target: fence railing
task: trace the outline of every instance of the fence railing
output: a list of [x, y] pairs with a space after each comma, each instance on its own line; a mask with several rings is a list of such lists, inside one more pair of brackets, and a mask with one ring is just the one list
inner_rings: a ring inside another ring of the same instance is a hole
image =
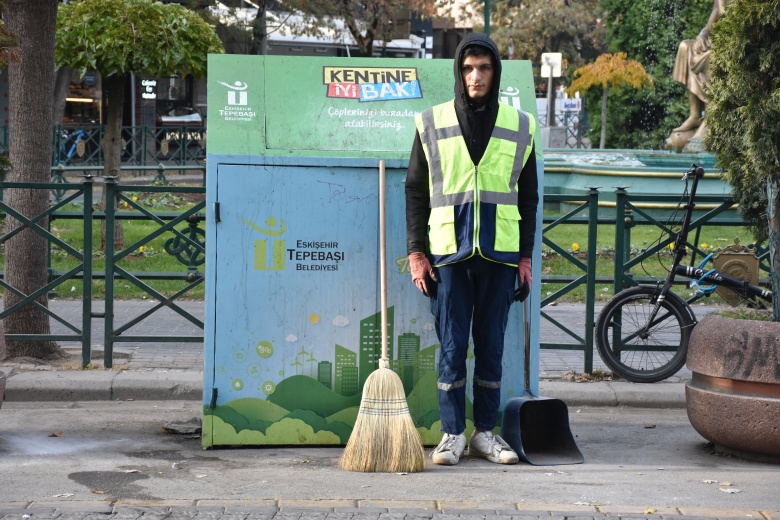
[[[204, 281], [203, 267], [206, 247], [204, 227], [205, 187], [161, 185], [142, 186], [119, 184], [115, 178], [107, 178], [96, 184], [89, 172], [81, 181], [40, 184], [0, 182], [0, 189], [42, 189], [56, 194], [50, 207], [40, 215], [28, 219], [19, 208], [12, 208], [0, 198], [1, 216], [10, 215], [21, 223], [0, 237], [0, 245], [26, 227], [47, 238], [50, 249], [61, 250], [76, 263], [61, 271], [51, 268], [48, 284], [28, 295], [0, 280], [1, 287], [22, 299], [0, 313], [1, 320], [28, 305], [36, 305], [69, 330], [70, 334], [44, 335], [5, 335], [8, 340], [33, 341], [81, 341], [83, 367], [91, 361], [92, 318], [103, 318], [105, 322], [104, 365], [110, 369], [113, 365], [113, 346], [123, 342], [203, 342], [203, 336], [131, 335], [129, 329], [165, 307], [203, 331], [203, 322], [178, 304]], [[668, 246], [669, 237], [642, 251], [630, 251], [631, 233], [639, 226], [652, 226], [668, 234], [667, 216], [657, 217], [646, 207], [678, 201], [678, 197], [631, 194], [625, 189], [616, 190], [614, 207], [599, 207], [599, 190], [593, 187], [585, 194], [544, 195], [544, 202], [561, 204], [573, 208], [562, 215], [543, 217], [542, 245], [570, 265], [566, 275], [543, 273], [540, 282], [560, 288], [542, 296], [541, 315], [570, 341], [542, 342], [542, 349], [576, 350], [584, 353], [584, 373], [593, 371], [593, 333], [597, 286], [611, 286], [613, 294], [626, 286], [660, 281], [661, 278], [634, 275], [630, 270]], [[692, 265], [705, 254], [698, 245], [700, 231], [705, 225], [742, 226], [743, 222], [730, 211], [735, 201], [726, 196], [698, 196], [696, 202], [702, 209], [691, 224], [690, 261]], [[100, 256], [93, 243], [93, 227], [103, 220], [106, 224], [105, 244], [112, 244], [115, 221], [142, 221], [157, 226], [121, 249], [106, 248], [104, 272], [94, 270], [93, 256]], [[83, 281], [83, 314], [80, 327], [57, 315], [35, 300], [70, 280]], [[154, 240], [164, 236], [166, 253], [177, 258], [182, 269], [174, 272], [134, 271], [131, 256]], [[134, 286], [155, 303], [153, 307], [121, 324], [113, 323], [118, 283]], [[585, 323], [580, 329], [554, 319], [551, 307], [581, 286], [585, 287]], [[198, 194], [201, 200], [180, 211], [152, 211], [137, 201], [134, 193], [160, 197], [166, 194]], [[596, 269], [598, 255], [597, 234], [600, 224], [614, 228], [614, 274], [599, 276]], [[51, 223], [59, 219], [82, 220], [83, 250], [78, 249], [51, 231]], [[583, 229], [577, 236], [588, 237], [585, 251], [572, 251], [568, 244], [558, 244], [549, 237], [556, 228], [565, 225]], [[105, 313], [93, 313], [91, 281], [105, 281]], [[117, 207], [110, 205], [104, 211], [94, 210], [94, 203], [101, 196], [120, 202]], [[153, 281], [170, 280], [177, 284], [175, 289], [163, 292], [155, 288]], [[759, 248], [762, 270], [768, 270], [766, 250]], [[83, 204], [80, 210], [67, 209], [77, 201]], [[38, 224], [48, 220], [48, 226]]]
[[[13, 189], [44, 190], [51, 192], [52, 204], [46, 211], [32, 217], [24, 217], [21, 209], [11, 207], [0, 197], [1, 216], [10, 215], [21, 223], [0, 237], [1, 245], [24, 229], [30, 229], [47, 239], [49, 246], [49, 265], [52, 266], [52, 253], [62, 251], [78, 263], [61, 270], [49, 267], [49, 283], [28, 295], [5, 282], [5, 272], [0, 273], [0, 286], [18, 297], [20, 301], [0, 312], [0, 321], [20, 310], [26, 305], [34, 305], [73, 333], [67, 334], [6, 334], [6, 341], [73, 341], [81, 343], [82, 366], [87, 368], [91, 359], [92, 319], [105, 319], [104, 366], [112, 369], [114, 344], [124, 342], [203, 342], [203, 334], [192, 336], [160, 335], [137, 336], [127, 333], [131, 328], [163, 308], [170, 309], [203, 331], [202, 321], [176, 303], [190, 296], [193, 289], [204, 282], [202, 267], [205, 261], [205, 186], [146, 185], [146, 186], [118, 184], [116, 178], [103, 178], [103, 182], [97, 184], [88, 172], [80, 182], [32, 183], [0, 182], [2, 192]], [[82, 282], [82, 310], [81, 329], [36, 301], [68, 281]], [[181, 269], [174, 272], [133, 271], [131, 257], [134, 252], [142, 251], [151, 240], [168, 236], [164, 246], [165, 252], [178, 260]], [[116, 285], [123, 282], [131, 283], [156, 303], [153, 307], [121, 324], [114, 323], [114, 308], [116, 300]], [[105, 244], [114, 244], [115, 221], [140, 221], [156, 224], [156, 228], [119, 250], [106, 246], [104, 254], [93, 242], [93, 227], [105, 225]], [[201, 198], [182, 211], [151, 211], [137, 201], [142, 194], [152, 194], [156, 197], [172, 194], [197, 194]], [[79, 241], [84, 241], [80, 250], [51, 232], [52, 224], [58, 220], [75, 220], [81, 221]], [[105, 284], [105, 313], [94, 313], [92, 284], [102, 280]], [[171, 280], [179, 285], [176, 289], [163, 292], [155, 288], [152, 282]], [[106, 205], [105, 211], [96, 210], [94, 202], [102, 197], [119, 203]], [[105, 271], [95, 271], [93, 264], [96, 256], [105, 257]]]
[[[177, 165], [181, 166], [203, 164], [206, 157], [206, 128], [202, 126], [128, 126], [122, 128], [122, 149], [121, 164], [138, 166]], [[105, 134], [105, 125], [73, 126], [56, 126], [52, 131], [52, 166], [78, 167], [103, 165], [103, 154], [101, 143]], [[0, 130], [0, 154], [8, 154], [9, 125], [1, 125]]]

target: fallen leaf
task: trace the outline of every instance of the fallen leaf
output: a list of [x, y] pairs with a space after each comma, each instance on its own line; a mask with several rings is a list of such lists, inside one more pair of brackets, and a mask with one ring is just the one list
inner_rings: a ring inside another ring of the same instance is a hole
[[645, 423], [644, 428], [648, 429], [652, 429], [656, 428], [656, 424], [646, 424]]
[[50, 437], [60, 437], [62, 436], [64, 432], [60, 431], [58, 432], [51, 433], [47, 436]]
[[657, 512], [657, 509], [651, 507], [646, 509], [643, 514], [653, 514]]
[[99, 490], [91, 490], [92, 493], [97, 494], [105, 494], [105, 491]]
[[701, 482], [708, 484], [713, 484], [719, 482], [716, 480], [704, 480]]
[[741, 490], [736, 488], [728, 487], [722, 487], [721, 486], [720, 491], [728, 493], [737, 493], [741, 492]]
[[731, 483], [727, 481], [724, 481], [719, 483], [720, 486], [729, 486], [733, 485]]
[[70, 497], [74, 496], [74, 493], [63, 493], [59, 494], [55, 494], [53, 497], [57, 498], [61, 498]]
[[132, 398], [128, 398], [125, 400], [130, 401], [134, 401], [135, 399], [131, 397]]

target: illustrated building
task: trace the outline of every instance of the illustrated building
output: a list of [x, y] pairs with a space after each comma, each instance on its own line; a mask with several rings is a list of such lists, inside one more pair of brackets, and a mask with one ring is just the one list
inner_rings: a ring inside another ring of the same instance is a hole
[[411, 333], [405, 333], [398, 336], [398, 350], [399, 360], [402, 365], [402, 371], [400, 375], [403, 383], [404, 389], [407, 395], [410, 393], [414, 386], [414, 369], [415, 355], [420, 351], [420, 338], [417, 334]]
[[425, 375], [430, 372], [436, 372], [436, 351], [439, 347], [439, 345], [433, 345], [420, 351], [415, 354], [414, 371], [414, 384], [416, 385], [419, 380]]
[[[359, 347], [360, 351], [359, 362], [359, 387], [362, 388], [366, 380], [371, 373], [378, 368], [378, 362], [381, 357], [381, 314], [377, 313], [360, 321], [360, 330]], [[387, 308], [387, 315], [388, 359], [393, 361], [393, 353], [394, 307]]]
[[340, 345], [336, 344], [335, 349], [335, 368], [334, 391], [341, 395], [354, 395], [358, 390], [357, 367], [357, 357], [356, 353]]
[[318, 363], [317, 380], [327, 388], [332, 389], [333, 378], [332, 374], [333, 368], [333, 364], [329, 361], [322, 361]]

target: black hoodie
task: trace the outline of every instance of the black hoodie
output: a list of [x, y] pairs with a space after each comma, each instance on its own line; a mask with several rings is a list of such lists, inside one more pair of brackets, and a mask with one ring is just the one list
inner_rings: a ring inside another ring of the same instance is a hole
[[[473, 163], [478, 164], [485, 151], [497, 117], [501, 75], [501, 64], [496, 44], [487, 36], [481, 33], [471, 33], [457, 46], [454, 64], [454, 85], [456, 114]], [[418, 131], [412, 148], [405, 186], [406, 198], [407, 244], [408, 253], [427, 252], [427, 233], [430, 210], [429, 181], [429, 169]], [[531, 154], [523, 169], [518, 182], [520, 222], [520, 256], [530, 258], [534, 247], [534, 235], [536, 227], [536, 213], [539, 200], [535, 149]], [[493, 55], [494, 70], [490, 94], [486, 103], [479, 105], [471, 104], [462, 77], [463, 50], [469, 45], [480, 45], [489, 50]]]

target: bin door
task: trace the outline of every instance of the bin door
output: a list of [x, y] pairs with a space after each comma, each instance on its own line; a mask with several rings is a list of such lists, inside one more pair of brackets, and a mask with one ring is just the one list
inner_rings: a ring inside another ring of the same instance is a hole
[[[220, 222], [216, 224], [216, 267], [209, 281], [214, 285], [213, 352], [207, 354], [214, 361], [206, 364], [217, 391], [216, 407], [205, 411], [204, 431], [212, 432], [204, 445], [346, 444], [358, 412], [364, 381], [377, 368], [381, 352], [381, 325], [378, 250], [378, 168], [350, 166], [219, 165], [215, 199], [220, 205]], [[425, 443], [436, 444], [441, 437], [436, 388], [438, 344], [428, 301], [410, 281], [406, 250], [404, 189], [405, 169], [389, 169], [387, 182], [388, 348], [391, 368], [401, 379], [413, 419]], [[523, 378], [514, 360], [520, 347], [513, 324], [508, 332], [504, 388], [505, 397], [516, 395]], [[469, 355], [469, 390], [474, 358]], [[473, 418], [468, 404], [467, 421]]]

